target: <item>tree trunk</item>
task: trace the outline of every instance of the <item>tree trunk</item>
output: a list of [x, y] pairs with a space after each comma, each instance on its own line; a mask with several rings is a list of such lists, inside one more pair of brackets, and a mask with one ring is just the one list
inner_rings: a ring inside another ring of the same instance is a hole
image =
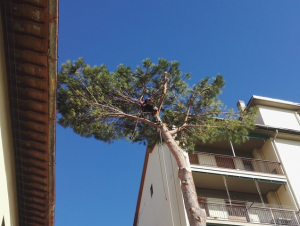
[[200, 207], [197, 198], [197, 196], [191, 170], [188, 166], [184, 155], [182, 151], [170, 133], [166, 125], [162, 124], [160, 128], [162, 136], [172, 154], [175, 158], [179, 169], [178, 176], [181, 182], [181, 187], [182, 193], [184, 200], [185, 207], [187, 214], [189, 220], [190, 226], [206, 226], [206, 215], [204, 211]]

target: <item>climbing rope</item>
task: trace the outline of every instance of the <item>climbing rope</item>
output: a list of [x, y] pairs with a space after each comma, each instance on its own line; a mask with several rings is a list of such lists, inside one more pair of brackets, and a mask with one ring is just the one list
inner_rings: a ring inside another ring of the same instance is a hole
[[[136, 123], [135, 124], [134, 130], [131, 137], [129, 138], [132, 140], [133, 140], [136, 133], [136, 131], [139, 120], [137, 119]], [[137, 116], [139, 118], [141, 113], [143, 112], [141, 111], [140, 111]]]
[[161, 163], [160, 153], [159, 148], [160, 144], [159, 143], [158, 150], [159, 160], [160, 164], [160, 168], [162, 181], [164, 191], [165, 199], [167, 200], [166, 192], [164, 183], [163, 179], [163, 175]]

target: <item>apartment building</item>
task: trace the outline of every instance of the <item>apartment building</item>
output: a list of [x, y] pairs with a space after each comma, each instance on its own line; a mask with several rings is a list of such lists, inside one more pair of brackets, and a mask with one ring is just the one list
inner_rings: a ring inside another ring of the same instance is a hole
[[[300, 104], [287, 101], [280, 100], [257, 96], [252, 96], [246, 107], [242, 100], [237, 103], [244, 108], [258, 105], [259, 113], [257, 117], [255, 130], [250, 133], [248, 141], [239, 145], [233, 144], [229, 141], [214, 143], [198, 143], [194, 154], [186, 157], [191, 167], [200, 207], [206, 212], [207, 220], [207, 225], [300, 225], [299, 203], [300, 197], [299, 161], [300, 157], [300, 120], [298, 112], [300, 112]], [[134, 226], [161, 225], [184, 226], [189, 225], [184, 206], [179, 180], [177, 176], [178, 169], [175, 160], [166, 145], [158, 145], [152, 150], [147, 150], [134, 221]]]

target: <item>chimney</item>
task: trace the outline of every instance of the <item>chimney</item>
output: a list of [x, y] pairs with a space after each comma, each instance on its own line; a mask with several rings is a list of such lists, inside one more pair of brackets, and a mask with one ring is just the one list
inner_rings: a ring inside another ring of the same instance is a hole
[[245, 102], [241, 100], [240, 99], [237, 103], [237, 107], [242, 111], [244, 111], [246, 107]]

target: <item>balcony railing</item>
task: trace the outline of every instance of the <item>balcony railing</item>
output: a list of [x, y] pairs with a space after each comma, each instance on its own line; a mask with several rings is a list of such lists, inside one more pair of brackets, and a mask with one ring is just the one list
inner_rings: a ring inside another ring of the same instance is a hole
[[239, 204], [229, 204], [209, 203], [199, 202], [201, 208], [205, 210], [208, 219], [220, 220], [233, 221], [253, 223], [263, 224], [284, 225], [299, 225], [300, 219], [299, 211], [288, 210], [271, 208], [261, 207], [253, 207], [245, 205]]
[[226, 168], [240, 170], [251, 171], [263, 173], [266, 173], [282, 175], [283, 173], [279, 162], [275, 162], [257, 159], [246, 158], [215, 154], [211, 153], [200, 152], [189, 156], [190, 162], [192, 164], [196, 164], [204, 166]]

